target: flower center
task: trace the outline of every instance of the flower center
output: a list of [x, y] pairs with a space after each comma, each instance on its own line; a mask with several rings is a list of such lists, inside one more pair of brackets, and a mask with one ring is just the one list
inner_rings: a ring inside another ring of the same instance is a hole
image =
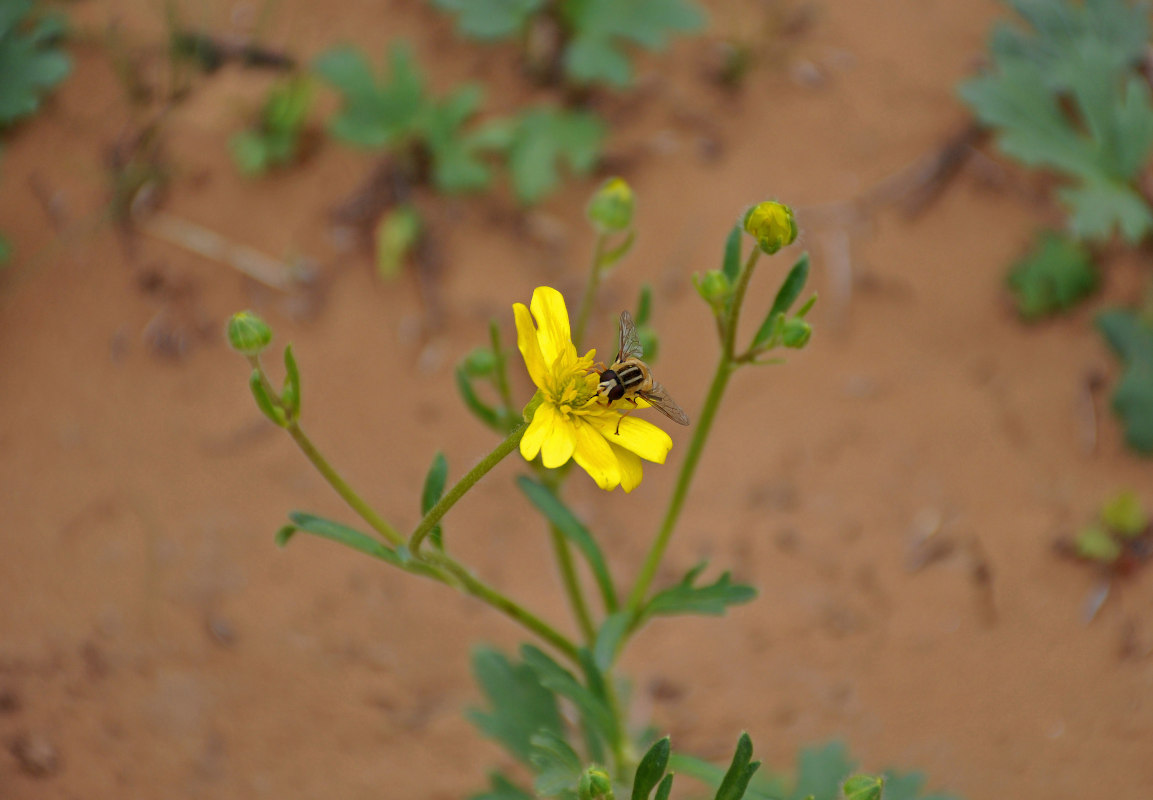
[[550, 380], [545, 392], [546, 400], [556, 407], [562, 413], [569, 414], [582, 408], [596, 397], [597, 375], [591, 371], [591, 358], [579, 358], [572, 360], [561, 355], [550, 371]]

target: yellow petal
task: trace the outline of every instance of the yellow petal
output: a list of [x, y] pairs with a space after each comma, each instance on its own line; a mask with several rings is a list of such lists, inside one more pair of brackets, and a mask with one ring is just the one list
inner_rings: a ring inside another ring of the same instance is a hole
[[563, 297], [560, 292], [550, 287], [542, 286], [534, 290], [531, 305], [532, 316], [537, 321], [539, 345], [546, 364], [553, 365], [561, 354], [571, 351], [575, 360], [575, 349], [572, 345], [568, 313]]
[[537, 408], [530, 424], [521, 439], [519, 447], [522, 455], [527, 461], [532, 461], [540, 451], [544, 442], [552, 431], [557, 415], [555, 408], [546, 403], [541, 403]]
[[554, 420], [549, 434], [545, 439], [541, 448], [542, 464], [547, 468], [554, 469], [561, 466], [571, 458], [576, 444], [576, 433], [574, 423], [563, 414], [550, 409], [550, 413]]
[[621, 483], [620, 464], [612, 449], [600, 432], [581, 417], [576, 417], [574, 428], [576, 439], [573, 458], [594, 480], [601, 489], [611, 490]]
[[522, 304], [516, 302], [513, 306], [517, 335], [517, 343], [531, 378], [538, 388], [545, 388], [547, 384], [548, 370], [548, 363], [541, 351], [539, 342], [538, 333], [533, 323], [533, 318], [528, 309]]
[[643, 476], [643, 469], [640, 457], [628, 450], [610, 442], [610, 447], [617, 458], [621, 474], [621, 486], [627, 494], [640, 484]]
[[663, 463], [672, 445], [671, 437], [663, 430], [650, 422], [630, 415], [623, 418], [614, 412], [599, 411], [585, 416], [589, 421], [598, 428], [608, 441], [632, 452], [644, 459], [657, 463]]

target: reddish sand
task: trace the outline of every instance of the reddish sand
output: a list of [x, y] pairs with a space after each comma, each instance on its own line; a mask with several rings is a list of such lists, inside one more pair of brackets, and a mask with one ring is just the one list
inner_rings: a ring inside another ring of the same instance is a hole
[[[765, 308], [793, 252], [812, 251], [818, 303], [812, 345], [785, 366], [745, 371], [735, 377], [659, 581], [670, 582], [703, 556], [762, 593], [724, 619], [660, 620], [634, 642], [623, 663], [636, 678], [636, 707], [685, 751], [722, 759], [745, 728], [768, 763], [786, 768], [801, 745], [842, 737], [865, 768], [923, 769], [934, 787], [974, 800], [1139, 797], [1153, 782], [1153, 579], [1142, 573], [1115, 590], [1092, 625], [1082, 619], [1093, 571], [1054, 557], [1051, 546], [1117, 488], [1132, 486], [1153, 506], [1149, 465], [1126, 452], [1102, 391], [1089, 417], [1086, 375], [1116, 368], [1090, 323], [1093, 310], [1131, 294], [1138, 263], [1114, 263], [1105, 295], [1067, 319], [1025, 328], [1004, 300], [1001, 276], [1041, 224], [1058, 219], [1033, 180], [979, 156], [920, 217], [874, 206], [851, 222], [831, 211], [936, 150], [968, 120], [953, 88], [976, 65], [996, 4], [896, 0], [884, 3], [819, 2], [807, 29], [767, 47], [743, 90], [728, 95], [703, 79], [713, 45], [702, 39], [645, 62], [637, 94], [603, 103], [615, 126], [610, 149], [639, 196], [637, 249], [604, 288], [594, 339], [608, 349], [615, 315], [645, 281], [656, 284], [661, 379], [691, 415], [698, 412], [716, 351], [707, 311], [688, 287], [691, 272], [716, 266], [725, 234], [745, 204], [774, 196], [797, 206], [803, 233], [798, 247], [762, 265], [748, 308]], [[426, 316], [412, 276], [382, 285], [360, 254], [336, 247], [327, 213], [365, 177], [371, 157], [325, 141], [306, 164], [265, 180], [243, 180], [231, 165], [225, 143], [268, 86], [269, 76], [232, 67], [201, 80], [163, 124], [172, 179], [164, 210], [275, 256], [305, 255], [318, 261], [325, 291], [289, 300], [221, 266], [144, 235], [124, 242], [107, 219], [106, 151], [142, 118], [129, 109], [102, 38], [113, 20], [133, 51], [164, 39], [160, 4], [138, 0], [89, 0], [69, 6], [79, 30], [74, 73], [40, 115], [4, 140], [0, 224], [18, 253], [0, 279], [0, 543], [0, 798], [463, 798], [506, 758], [461, 716], [478, 697], [468, 674], [468, 649], [479, 640], [515, 647], [521, 631], [476, 602], [312, 538], [276, 551], [271, 535], [294, 507], [353, 520], [287, 438], [260, 418], [247, 393], [245, 366], [219, 335], [231, 311], [256, 307], [296, 349], [304, 377], [304, 422], [320, 446], [402, 529], [414, 525], [425, 467], [440, 448], [457, 476], [494, 444], [456, 400], [451, 367], [484, 338], [490, 316], [511, 333], [511, 306], [544, 282], [577, 296], [592, 242], [580, 215], [592, 181], [574, 183], [524, 222], [507, 199], [424, 200], [442, 234], [437, 313]], [[471, 48], [422, 2], [272, 3], [263, 39], [307, 58], [344, 39], [379, 54], [391, 38], [409, 36], [440, 88], [478, 72], [489, 80], [489, 109], [509, 110], [530, 96], [509, 50]], [[510, 458], [445, 520], [448, 543], [483, 576], [557, 621], [568, 620], [541, 525], [512, 483], [522, 469]], [[625, 577], [641, 562], [691, 432], [677, 428], [669, 467], [650, 467], [636, 493], [605, 495], [576, 473], [569, 494]], [[775, 4], [716, 4], [713, 37], [737, 28]], [[920, 531], [936, 528], [952, 552], [912, 571], [909, 552]], [[227, 30], [231, 4], [212, 1], [188, 21]]]

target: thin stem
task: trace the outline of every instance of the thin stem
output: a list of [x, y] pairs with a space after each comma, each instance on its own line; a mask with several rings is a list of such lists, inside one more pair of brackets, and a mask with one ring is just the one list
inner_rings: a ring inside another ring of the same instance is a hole
[[563, 534], [555, 525], [549, 525], [550, 536], [566, 593], [574, 615], [586, 642], [591, 644], [595, 640], [596, 632], [576, 571], [568, 543]]
[[607, 242], [607, 234], [599, 233], [597, 238], [592, 265], [579, 310], [576, 325], [572, 336], [572, 340], [579, 355], [582, 343], [601, 278], [605, 246]]
[[750, 279], [760, 253], [760, 248], [754, 248], [745, 265], [734, 291], [725, 323], [720, 360], [698, 419], [695, 430], [675, 485], [667, 511], [630, 594], [627, 607], [635, 622], [673, 533], [718, 409], [729, 380], [735, 368], [734, 359], [735, 343], [740, 311]]
[[453, 486], [429, 511], [414, 530], [409, 540], [409, 548], [414, 555], [419, 555], [420, 546], [423, 541], [445, 514], [464, 494], [505, 457], [516, 449], [527, 427], [527, 423], [522, 422], [489, 454], [484, 458]]
[[339, 473], [333, 468], [314, 445], [296, 421], [290, 421], [286, 426], [287, 431], [307, 458], [345, 502], [366, 522], [394, 546], [402, 546], [405, 541], [402, 535], [398, 532], [352, 489]]
[[463, 590], [467, 593], [508, 616], [553, 646], [576, 664], [580, 662], [578, 646], [550, 625], [516, 602], [489, 586], [470, 572], [462, 565], [443, 553], [430, 552], [421, 557], [429, 562], [444, 568], [460, 581]]

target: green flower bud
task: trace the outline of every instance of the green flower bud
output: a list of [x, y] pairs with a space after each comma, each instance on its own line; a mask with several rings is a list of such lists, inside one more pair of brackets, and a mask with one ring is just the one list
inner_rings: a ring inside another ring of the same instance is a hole
[[693, 274], [693, 283], [699, 295], [718, 313], [722, 310], [732, 293], [732, 286], [728, 277], [720, 270], [711, 270], [701, 274]]
[[744, 230], [756, 239], [761, 250], [767, 254], [772, 255], [795, 240], [798, 232], [796, 223], [792, 210], [786, 205], [773, 201], [766, 201], [755, 206], [746, 213], [743, 223]]
[[793, 349], [801, 349], [805, 347], [812, 335], [812, 327], [802, 319], [795, 317], [785, 321], [781, 332], [781, 341], [785, 347]]
[[464, 361], [464, 366], [469, 375], [474, 376], [485, 376], [490, 374], [495, 369], [497, 362], [497, 358], [491, 348], [483, 347], [478, 347], [471, 351], [466, 357]]
[[634, 211], [634, 195], [632, 189], [622, 178], [616, 177], [607, 180], [592, 197], [587, 208], [587, 216], [595, 226], [605, 232], [622, 231], [630, 226]]
[[608, 800], [614, 796], [610, 777], [604, 768], [597, 766], [590, 766], [583, 772], [578, 785], [578, 797], [582, 800], [594, 800], [600, 798]]
[[270, 343], [272, 336], [272, 330], [264, 321], [248, 310], [233, 314], [227, 325], [227, 336], [230, 346], [235, 350], [245, 356], [255, 356], [260, 354]]

